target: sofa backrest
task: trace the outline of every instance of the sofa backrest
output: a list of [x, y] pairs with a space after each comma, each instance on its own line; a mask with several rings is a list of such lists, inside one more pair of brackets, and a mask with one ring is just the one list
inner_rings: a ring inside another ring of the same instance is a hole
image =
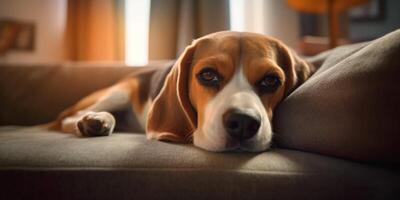
[[[129, 74], [143, 67], [114, 66], [114, 67], [98, 65], [58, 64], [60, 65], [4, 66], [0, 66], [0, 125], [32, 125], [44, 123], [54, 120], [61, 111], [76, 102], [83, 97], [99, 89], [112, 85]], [[159, 63], [148, 67], [159, 67], [166, 64]]]

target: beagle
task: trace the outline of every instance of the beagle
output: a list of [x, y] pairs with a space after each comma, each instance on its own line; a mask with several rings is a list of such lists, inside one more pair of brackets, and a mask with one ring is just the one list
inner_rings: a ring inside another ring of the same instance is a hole
[[193, 41], [180, 56], [172, 67], [151, 69], [136, 73], [112, 86], [89, 95], [61, 113], [56, 121], [51, 124], [51, 128], [85, 137], [94, 136], [104, 136], [112, 134], [116, 126], [116, 120], [113, 113], [130, 107], [142, 126], [146, 130], [147, 138], [152, 139], [184, 143], [192, 143], [196, 146], [211, 151], [222, 151], [237, 150], [255, 152], [263, 151], [271, 147], [272, 129], [271, 123], [274, 109], [282, 99], [303, 82], [315, 71], [313, 66], [301, 59], [280, 41], [260, 34], [244, 32], [223, 31], [207, 35]]

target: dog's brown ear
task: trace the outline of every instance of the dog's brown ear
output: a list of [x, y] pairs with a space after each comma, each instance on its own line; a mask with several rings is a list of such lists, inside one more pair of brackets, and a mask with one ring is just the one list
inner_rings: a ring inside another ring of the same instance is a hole
[[190, 69], [192, 59], [195, 49], [195, 41], [193, 44], [187, 47], [175, 63], [167, 77], [161, 90], [155, 99], [149, 111], [147, 121], [147, 136], [149, 139], [153, 139], [176, 142], [186, 142], [186, 139], [194, 132], [197, 122], [194, 110], [189, 100], [188, 93], [188, 76]]
[[306, 81], [315, 71], [315, 67], [310, 63], [301, 58], [291, 49], [282, 43], [277, 40], [277, 57], [278, 65], [284, 69], [286, 77], [285, 95], [287, 95], [300, 85]]

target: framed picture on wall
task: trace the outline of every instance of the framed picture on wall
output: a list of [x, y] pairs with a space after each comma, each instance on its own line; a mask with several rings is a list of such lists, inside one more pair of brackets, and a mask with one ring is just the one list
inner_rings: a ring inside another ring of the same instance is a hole
[[26, 23], [19, 22], [21, 23], [17, 23], [18, 29], [18, 31], [16, 39], [13, 46], [13, 49], [17, 50], [26, 51], [33, 51], [34, 49], [35, 28], [35, 25], [32, 23]]
[[4, 55], [7, 51], [34, 51], [35, 47], [35, 27], [34, 23], [30, 22], [22, 22], [14, 20], [8, 20], [0, 19], [0, 55]]
[[383, 20], [385, 17], [385, 7], [386, 3], [385, 0], [370, 0], [367, 4], [360, 6], [350, 10], [349, 12], [349, 16], [350, 20], [354, 22], [361, 21], [376, 21]]

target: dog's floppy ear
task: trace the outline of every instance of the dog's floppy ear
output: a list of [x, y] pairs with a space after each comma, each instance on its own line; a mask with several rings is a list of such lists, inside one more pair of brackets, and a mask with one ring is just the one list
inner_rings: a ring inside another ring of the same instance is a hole
[[315, 71], [315, 67], [311, 64], [301, 58], [291, 49], [282, 43], [277, 40], [276, 48], [277, 46], [277, 57], [278, 65], [284, 69], [286, 77], [285, 95], [287, 95], [296, 88], [307, 80]]
[[154, 100], [153, 104], [149, 111], [147, 121], [147, 136], [149, 139], [153, 139], [176, 142], [186, 142], [186, 139], [194, 132], [197, 122], [195, 112], [189, 100], [188, 93], [188, 79], [192, 58], [195, 50], [196, 42], [194, 42], [189, 46], [188, 46], [178, 59], [167, 76], [161, 90]]

